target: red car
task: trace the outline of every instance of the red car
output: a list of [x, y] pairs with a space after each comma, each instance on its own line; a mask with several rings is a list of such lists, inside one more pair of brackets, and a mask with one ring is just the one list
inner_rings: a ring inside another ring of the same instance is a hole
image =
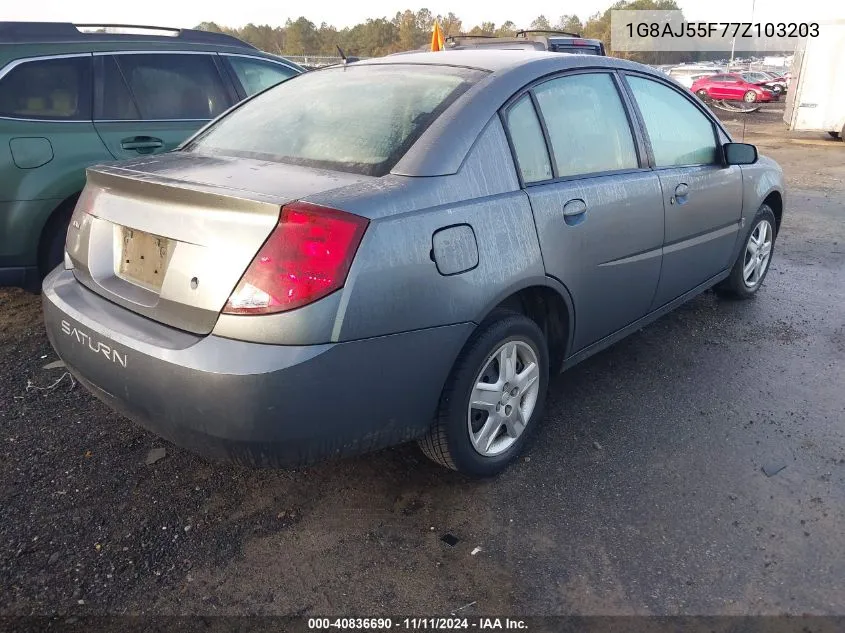
[[691, 90], [701, 98], [708, 97], [712, 99], [719, 100], [744, 101], [748, 103], [777, 101], [777, 97], [773, 92], [760, 86], [745, 80], [740, 74], [732, 73], [714, 75], [700, 78], [692, 84]]

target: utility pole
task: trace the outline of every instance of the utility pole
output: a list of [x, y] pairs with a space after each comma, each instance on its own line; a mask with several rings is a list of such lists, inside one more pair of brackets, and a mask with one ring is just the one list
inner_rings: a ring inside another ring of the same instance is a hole
[[[732, 38], [732, 43], [730, 60], [728, 70], [730, 70], [733, 65], [734, 59], [735, 47], [736, 37]], [[752, 0], [751, 19], [749, 20], [753, 23], [754, 16], [755, 10], [756, 0]], [[749, 71], [750, 69], [750, 62], [749, 64]]]

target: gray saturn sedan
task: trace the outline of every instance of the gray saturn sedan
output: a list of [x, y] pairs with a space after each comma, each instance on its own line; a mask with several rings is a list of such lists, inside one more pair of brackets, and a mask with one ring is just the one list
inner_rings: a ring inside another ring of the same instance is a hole
[[709, 110], [678, 84], [645, 66], [607, 57], [501, 50], [469, 50], [404, 55], [341, 65], [301, 75], [235, 106], [172, 153], [92, 168], [70, 224], [64, 263], [44, 280], [44, 312], [51, 343], [79, 381], [110, 406], [165, 438], [197, 452], [257, 464], [294, 465], [414, 440], [433, 461], [473, 476], [495, 475], [515, 459], [539, 424], [550, 378], [711, 287], [743, 299], [758, 292], [768, 269], [784, 206], [783, 171], [749, 145], [736, 143]]

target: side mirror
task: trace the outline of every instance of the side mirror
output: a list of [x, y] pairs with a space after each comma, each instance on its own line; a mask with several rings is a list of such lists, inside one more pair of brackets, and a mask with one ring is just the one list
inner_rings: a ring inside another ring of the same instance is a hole
[[729, 165], [745, 165], [754, 164], [758, 159], [758, 152], [756, 146], [751, 144], [739, 143], [725, 143], [723, 146], [726, 163]]

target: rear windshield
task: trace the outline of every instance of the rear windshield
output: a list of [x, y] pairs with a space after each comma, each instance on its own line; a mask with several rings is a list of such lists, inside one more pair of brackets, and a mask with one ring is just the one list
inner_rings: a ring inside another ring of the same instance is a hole
[[400, 64], [335, 67], [303, 74], [260, 94], [218, 121], [186, 147], [186, 151], [247, 157], [377, 176], [386, 174], [429, 125], [461, 94], [485, 75], [484, 71], [453, 67]]

